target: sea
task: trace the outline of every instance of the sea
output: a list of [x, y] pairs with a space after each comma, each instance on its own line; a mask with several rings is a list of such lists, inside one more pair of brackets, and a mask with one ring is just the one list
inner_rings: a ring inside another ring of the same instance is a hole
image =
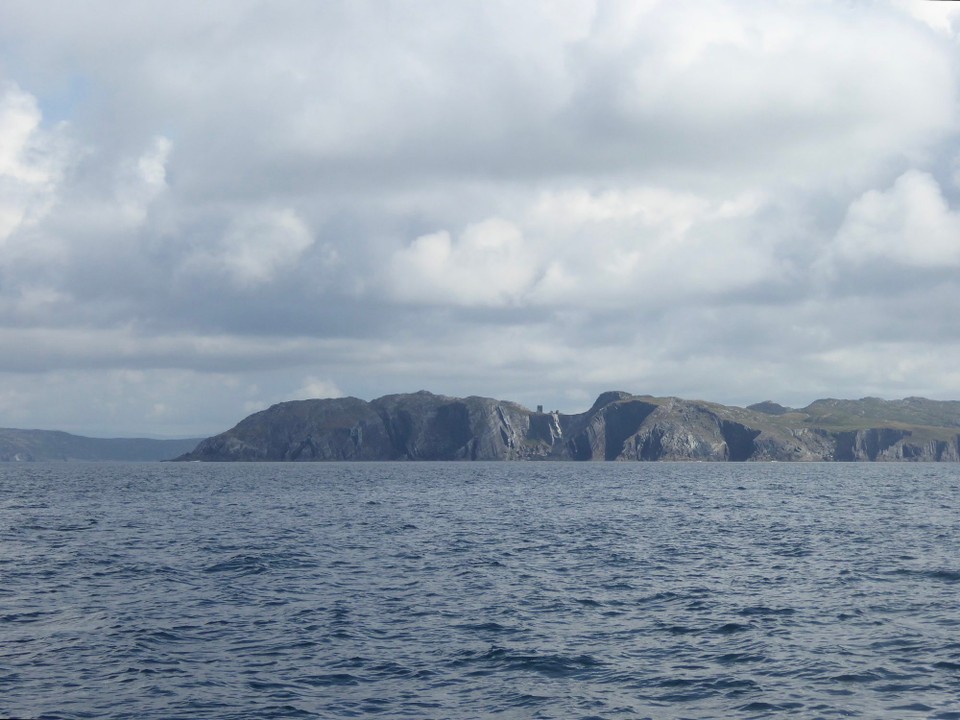
[[25, 718], [692, 718], [960, 718], [960, 464], [628, 463], [407, 463], [340, 464], [48, 463], [0, 465], [0, 717]]

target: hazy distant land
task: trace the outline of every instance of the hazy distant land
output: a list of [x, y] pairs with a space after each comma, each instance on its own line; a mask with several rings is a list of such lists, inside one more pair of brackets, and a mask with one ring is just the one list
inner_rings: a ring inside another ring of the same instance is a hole
[[171, 459], [195, 447], [199, 439], [184, 439], [164, 440], [140, 438], [117, 438], [109, 439], [85, 437], [58, 431], [42, 430], [29, 430], [0, 428], [0, 462], [61, 461], [75, 460], [94, 461], [150, 461]]
[[767, 401], [744, 408], [670, 397], [639, 396], [619, 391], [603, 392], [587, 412], [571, 414], [529, 409], [516, 403], [480, 397], [456, 398], [424, 392], [390, 395], [368, 402], [353, 397], [283, 402], [248, 417], [231, 429], [201, 442], [178, 460], [227, 461], [436, 460], [779, 461], [960, 461], [960, 402], [931, 400], [915, 397], [891, 401], [874, 398], [855, 400], [820, 399], [803, 408], [789, 408]]

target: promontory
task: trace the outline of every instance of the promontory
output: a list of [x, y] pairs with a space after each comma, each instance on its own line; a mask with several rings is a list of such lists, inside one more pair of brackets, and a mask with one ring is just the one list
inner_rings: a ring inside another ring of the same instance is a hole
[[193, 450], [176, 459], [183, 461], [561, 460], [595, 461], [960, 461], [960, 402], [913, 397], [890, 401], [867, 397], [859, 400], [822, 399], [797, 410], [767, 400], [745, 408], [671, 397], [655, 397], [618, 391], [603, 392], [586, 412], [572, 414], [529, 409], [516, 403], [477, 396], [458, 398], [423, 392], [385, 396], [368, 402], [354, 397], [282, 402], [246, 418], [230, 430], [202, 441]]

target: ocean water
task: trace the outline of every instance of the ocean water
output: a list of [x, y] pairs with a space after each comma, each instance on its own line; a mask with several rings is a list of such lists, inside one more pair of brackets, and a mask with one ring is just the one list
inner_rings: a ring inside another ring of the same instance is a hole
[[52, 464], [0, 465], [0, 716], [27, 718], [935, 718], [960, 719], [960, 466], [917, 464], [726, 464], [426, 463], [262, 465]]

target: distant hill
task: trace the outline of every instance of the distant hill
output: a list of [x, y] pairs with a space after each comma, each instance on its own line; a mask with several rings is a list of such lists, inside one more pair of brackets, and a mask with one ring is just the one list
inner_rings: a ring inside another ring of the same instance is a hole
[[576, 414], [534, 412], [516, 403], [480, 397], [454, 398], [422, 391], [410, 394], [390, 395], [369, 402], [356, 398], [325, 399], [285, 402], [249, 416], [230, 430], [207, 439], [178, 460], [235, 461], [412, 460], [550, 460], [859, 461], [960, 461], [960, 402], [943, 402], [918, 398], [890, 401], [868, 398], [860, 400], [819, 400], [800, 410], [767, 401], [743, 408], [701, 401], [633, 395], [620, 391], [603, 392], [588, 411]]
[[793, 409], [768, 400], [747, 406], [747, 409], [771, 415], [782, 415], [794, 411]]
[[820, 399], [814, 402], [799, 412], [807, 416], [810, 422], [836, 429], [858, 429], [866, 425], [900, 427], [909, 429], [918, 426], [930, 429], [945, 429], [948, 434], [960, 430], [960, 401], [936, 401], [915, 397], [889, 401], [873, 397], [866, 397], [859, 400]]
[[98, 461], [145, 461], [168, 460], [189, 451], [197, 445], [198, 439], [161, 440], [134, 438], [101, 439], [84, 437], [58, 431], [10, 429], [0, 428], [0, 462], [21, 461], [56, 461], [75, 460]]

